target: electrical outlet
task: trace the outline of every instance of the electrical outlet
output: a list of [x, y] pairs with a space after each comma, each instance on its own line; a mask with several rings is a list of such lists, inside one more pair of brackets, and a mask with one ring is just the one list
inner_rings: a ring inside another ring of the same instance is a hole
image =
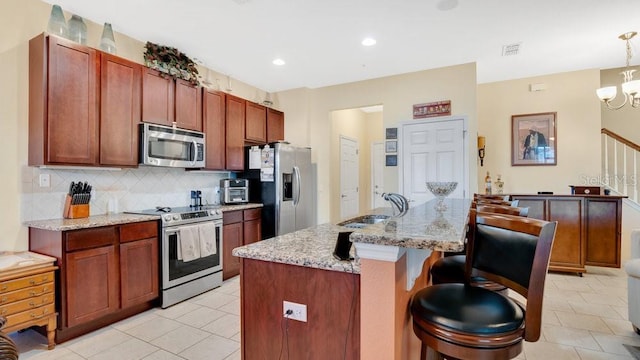
[[50, 187], [50, 174], [40, 174], [39, 177], [39, 186], [42, 187]]
[[[307, 322], [307, 306], [303, 304], [293, 303], [294, 302], [283, 301], [283, 316], [293, 320], [295, 320], [303, 322]], [[290, 310], [293, 312], [289, 315], [286, 315], [288, 310]]]

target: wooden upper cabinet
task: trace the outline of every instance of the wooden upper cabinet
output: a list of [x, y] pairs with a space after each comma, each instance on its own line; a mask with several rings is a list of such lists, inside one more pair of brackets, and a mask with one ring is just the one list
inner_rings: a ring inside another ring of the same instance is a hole
[[205, 134], [206, 148], [206, 161], [205, 168], [212, 170], [221, 170], [225, 169], [225, 156], [226, 134], [225, 118], [226, 114], [226, 98], [225, 93], [216, 91], [204, 89], [203, 94], [203, 130]]
[[138, 166], [138, 124], [141, 120], [141, 97], [142, 65], [105, 53], [101, 53], [100, 105], [100, 164], [110, 166]]
[[98, 86], [100, 66], [97, 50], [58, 37], [42, 34], [29, 41], [29, 165], [66, 164], [93, 165], [98, 163]]
[[175, 82], [172, 78], [161, 73], [159, 71], [144, 67], [142, 85], [142, 121], [152, 123], [168, 126], [173, 124], [175, 116]]
[[267, 143], [279, 141], [284, 141], [284, 113], [280, 111], [274, 109], [268, 108], [267, 113], [266, 121]]
[[226, 95], [226, 170], [244, 170], [244, 147], [245, 125], [245, 100], [231, 95]]
[[202, 131], [203, 127], [202, 120], [202, 88], [182, 79], [175, 79], [175, 117], [176, 127], [198, 131]]
[[245, 135], [246, 142], [262, 144], [266, 142], [267, 136], [266, 118], [267, 114], [265, 107], [256, 103], [249, 101], [245, 101], [246, 106]]

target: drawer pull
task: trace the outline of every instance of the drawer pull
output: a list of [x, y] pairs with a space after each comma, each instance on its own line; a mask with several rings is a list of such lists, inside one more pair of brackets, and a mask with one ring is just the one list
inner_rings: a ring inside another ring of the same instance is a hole
[[50, 302], [50, 299], [47, 297], [43, 297], [41, 301], [38, 303], [39, 302], [34, 302], [33, 300], [29, 302], [29, 305], [32, 307], [37, 307], [41, 305], [46, 304]]
[[7, 290], [8, 289], [8, 285], [2, 285], [0, 288], [1, 291]]
[[45, 287], [41, 293], [36, 293], [38, 292], [34, 291], [33, 290], [29, 292], [30, 296], [38, 296], [43, 295], [47, 292], [47, 288]]
[[43, 311], [43, 313], [39, 315], [35, 313], [31, 313], [30, 316], [30, 317], [34, 319], [38, 319], [43, 317], [47, 315], [47, 310], [46, 307]]
[[7, 309], [2, 309], [2, 311], [0, 313], [2, 315], [6, 315], [8, 313]]
[[8, 297], [4, 296], [0, 299], [0, 303], [4, 303], [8, 301]]
[[40, 279], [40, 282], [36, 281], [36, 279], [30, 279], [30, 282], [29, 280], [30, 285], [37, 285], [42, 284], [48, 282], [48, 278], [46, 277], [44, 277]]

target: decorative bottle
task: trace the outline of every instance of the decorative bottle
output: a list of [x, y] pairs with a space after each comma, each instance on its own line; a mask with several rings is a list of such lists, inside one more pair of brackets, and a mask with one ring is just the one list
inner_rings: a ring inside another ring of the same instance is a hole
[[66, 21], [64, 17], [63, 11], [59, 5], [53, 5], [51, 11], [50, 17], [48, 22], [47, 31], [48, 33], [52, 34], [66, 38], [68, 37], [68, 29]]
[[491, 183], [492, 181], [488, 170], [485, 179], [485, 194], [487, 195], [491, 195], [492, 193], [492, 185]]
[[83, 18], [77, 15], [73, 15], [69, 21], [69, 39], [86, 46], [87, 40], [87, 27], [83, 20]]
[[112, 54], [116, 54], [116, 46], [113, 32], [112, 27], [110, 23], [104, 23], [103, 31], [100, 44], [100, 49], [108, 53]]
[[503, 188], [504, 184], [502, 180], [501, 179], [501, 175], [499, 174], [497, 175], [497, 179], [495, 182], [496, 190], [497, 194], [503, 194]]

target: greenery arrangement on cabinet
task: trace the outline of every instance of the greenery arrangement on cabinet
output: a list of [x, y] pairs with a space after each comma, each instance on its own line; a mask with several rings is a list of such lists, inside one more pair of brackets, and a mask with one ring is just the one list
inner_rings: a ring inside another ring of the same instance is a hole
[[199, 85], [197, 65], [187, 55], [172, 47], [160, 45], [148, 41], [145, 45], [144, 59], [146, 66], [155, 69], [176, 79], [182, 79], [190, 82], [194, 85]]

